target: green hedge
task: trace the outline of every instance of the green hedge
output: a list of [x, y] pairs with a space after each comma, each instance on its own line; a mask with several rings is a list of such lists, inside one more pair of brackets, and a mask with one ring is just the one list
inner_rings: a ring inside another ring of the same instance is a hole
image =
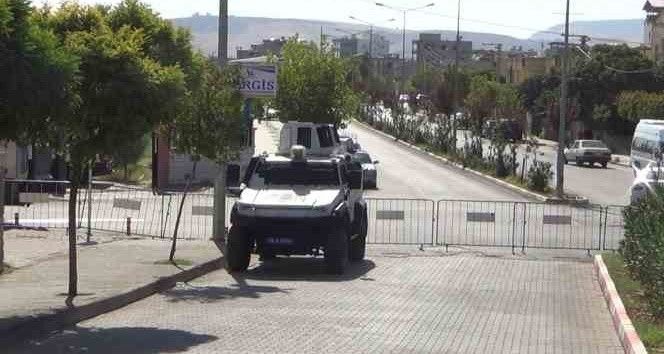
[[664, 319], [664, 189], [659, 188], [653, 196], [636, 205], [628, 207], [625, 211], [625, 238], [621, 250], [624, 257], [626, 266], [634, 278], [642, 283], [645, 296], [648, 300], [652, 314], [660, 319]]

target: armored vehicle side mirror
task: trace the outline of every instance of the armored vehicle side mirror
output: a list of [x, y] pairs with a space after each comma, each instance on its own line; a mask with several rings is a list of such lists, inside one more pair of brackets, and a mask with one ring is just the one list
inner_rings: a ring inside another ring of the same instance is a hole
[[227, 194], [232, 197], [235, 197], [239, 198], [242, 192], [246, 187], [244, 184], [242, 184], [238, 187], [227, 187]]

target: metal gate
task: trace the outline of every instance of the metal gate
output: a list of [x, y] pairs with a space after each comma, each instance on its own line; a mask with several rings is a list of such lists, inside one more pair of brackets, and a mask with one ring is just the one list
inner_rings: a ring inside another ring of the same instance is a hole
[[515, 202], [469, 201], [441, 200], [437, 205], [436, 244], [444, 246], [472, 246], [507, 247], [524, 251], [528, 248], [545, 249], [557, 249], [602, 250], [617, 249], [624, 233], [622, 226], [622, 210], [597, 206], [580, 207], [539, 203]]
[[436, 211], [434, 200], [416, 199], [367, 199], [368, 213], [368, 235], [367, 242], [371, 244], [399, 244], [422, 245], [426, 244], [431, 245], [435, 245], [435, 232], [434, 227]]

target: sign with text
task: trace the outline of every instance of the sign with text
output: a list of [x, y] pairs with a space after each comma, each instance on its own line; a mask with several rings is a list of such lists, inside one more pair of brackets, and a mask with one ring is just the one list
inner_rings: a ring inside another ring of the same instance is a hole
[[248, 98], [257, 97], [275, 97], [278, 89], [277, 76], [277, 70], [276, 66], [270, 65], [261, 65], [254, 64], [250, 65], [241, 65], [241, 75], [240, 90], [244, 97]]

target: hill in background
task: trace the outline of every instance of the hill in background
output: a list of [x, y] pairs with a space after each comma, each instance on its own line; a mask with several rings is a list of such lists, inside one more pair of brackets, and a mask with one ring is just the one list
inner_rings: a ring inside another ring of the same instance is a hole
[[[635, 44], [644, 42], [644, 19], [629, 19], [627, 20], [582, 21], [572, 22], [570, 31], [574, 34], [585, 35], [599, 38], [616, 39], [628, 42]], [[531, 39], [537, 41], [561, 41], [562, 37], [558, 33], [563, 33], [563, 25], [558, 25], [541, 32], [534, 34]], [[604, 41], [598, 40], [598, 43]]]
[[[304, 39], [320, 42], [321, 27], [325, 35], [334, 38], [341, 38], [349, 33], [354, 33], [368, 30], [367, 26], [346, 23], [303, 20], [295, 19], [281, 19], [250, 17], [238, 17], [230, 16], [230, 55], [234, 57], [237, 46], [247, 48], [252, 44], [260, 43], [264, 39], [270, 38], [291, 37], [297, 34]], [[176, 25], [190, 29], [194, 36], [194, 44], [205, 54], [215, 54], [217, 50], [217, 27], [218, 17], [207, 15], [195, 15], [191, 17], [174, 19], [172, 20]], [[504, 47], [521, 46], [525, 49], [538, 49], [540, 44], [536, 41], [524, 40], [508, 36], [484, 33], [462, 32], [463, 39], [472, 41], [476, 49], [482, 48], [482, 43], [503, 43]], [[402, 34], [398, 29], [376, 28], [376, 33], [385, 36], [391, 43], [391, 53], [401, 53], [402, 47]], [[453, 40], [457, 34], [453, 31], [407, 31], [407, 57], [410, 53], [412, 40], [416, 39], [420, 32], [435, 33], [441, 33], [444, 38]]]

